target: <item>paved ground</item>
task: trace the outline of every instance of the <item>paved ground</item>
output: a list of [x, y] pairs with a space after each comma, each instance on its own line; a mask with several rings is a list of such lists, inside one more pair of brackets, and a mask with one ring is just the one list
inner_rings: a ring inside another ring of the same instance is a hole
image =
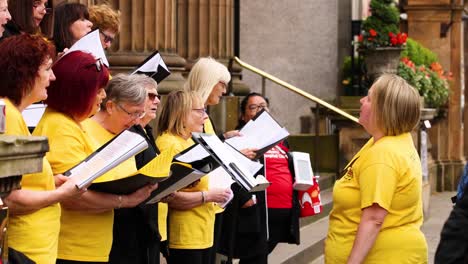
[[[433, 194], [430, 199], [430, 213], [429, 217], [422, 226], [422, 230], [425, 235], [428, 244], [429, 258], [429, 262], [430, 264], [434, 263], [434, 256], [440, 237], [440, 232], [451, 210], [452, 206], [450, 199], [454, 194], [453, 192], [442, 192]], [[311, 262], [310, 264], [320, 264], [324, 263], [323, 256]]]

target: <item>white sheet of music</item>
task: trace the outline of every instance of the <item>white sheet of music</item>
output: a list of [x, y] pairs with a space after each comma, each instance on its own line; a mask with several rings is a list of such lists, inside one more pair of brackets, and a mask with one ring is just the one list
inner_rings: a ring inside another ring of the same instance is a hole
[[287, 137], [289, 133], [285, 128], [280, 126], [271, 116], [268, 112], [264, 111], [254, 120], [250, 120], [240, 131], [242, 134], [242, 136], [235, 137], [227, 139], [226, 142], [238, 150], [249, 148], [254, 148], [261, 149], [274, 143], [283, 138]]
[[198, 145], [197, 145], [187, 152], [175, 158], [177, 159], [175, 160], [186, 163], [190, 163], [194, 161], [200, 160], [210, 155], [202, 146]]
[[89, 159], [80, 163], [80, 164], [69, 171], [69, 177], [78, 178], [77, 186], [81, 188], [87, 185], [97, 178], [126, 160], [130, 158], [148, 147], [146, 140], [141, 136], [135, 133], [126, 130], [114, 138], [105, 148], [94, 154], [90, 159]]

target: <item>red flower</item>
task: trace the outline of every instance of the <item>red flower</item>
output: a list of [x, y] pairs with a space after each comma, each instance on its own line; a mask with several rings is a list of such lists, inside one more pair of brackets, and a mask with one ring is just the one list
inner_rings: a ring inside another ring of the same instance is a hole
[[369, 32], [370, 36], [375, 37], [377, 36], [377, 32], [373, 29], [370, 29]]
[[395, 37], [395, 34], [391, 32], [390, 33], [389, 31], [388, 36], [391, 38]]
[[398, 39], [395, 37], [391, 37], [390, 39], [390, 43], [394, 46], [398, 44]]
[[405, 44], [407, 39], [407, 34], [405, 33], [398, 33], [397, 36], [398, 44], [401, 45]]
[[358, 41], [361, 42], [363, 41], [363, 36], [361, 33], [358, 37]]

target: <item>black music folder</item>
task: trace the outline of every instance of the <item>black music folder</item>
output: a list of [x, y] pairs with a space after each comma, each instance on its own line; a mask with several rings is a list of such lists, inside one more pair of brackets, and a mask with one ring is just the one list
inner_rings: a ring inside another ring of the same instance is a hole
[[158, 84], [163, 80], [170, 75], [170, 72], [161, 55], [158, 51], [155, 51], [148, 57], [139, 65], [137, 66], [136, 70], [131, 73], [132, 74], [144, 74], [148, 76], [153, 78]]
[[258, 162], [254, 162], [246, 157], [240, 152], [228, 144], [222, 142], [216, 135], [200, 133], [192, 133], [193, 137], [192, 138], [208, 152], [231, 177], [248, 191], [253, 192], [265, 190], [270, 184], [263, 175], [258, 175], [255, 177], [256, 173], [264, 166]]
[[207, 174], [219, 166], [219, 165], [205, 149], [198, 144], [196, 144], [176, 155], [171, 163], [169, 177], [165, 180], [159, 183], [158, 188], [154, 190], [148, 199], [143, 203], [151, 204], [159, 201], [166, 196], [170, 194], [186, 187]]

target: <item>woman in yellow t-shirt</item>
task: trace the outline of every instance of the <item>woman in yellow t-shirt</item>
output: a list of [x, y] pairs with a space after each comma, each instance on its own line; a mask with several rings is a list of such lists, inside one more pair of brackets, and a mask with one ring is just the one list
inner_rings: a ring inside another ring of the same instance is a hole
[[[211, 263], [210, 256], [210, 250], [213, 245], [213, 239], [215, 211], [214, 202], [226, 202], [231, 192], [227, 189], [214, 189], [208, 190], [208, 176], [203, 176], [201, 180], [165, 199], [169, 206], [168, 240], [169, 248], [168, 264], [187, 263], [202, 264]], [[204, 122], [207, 117], [201, 98], [192, 93], [183, 91], [175, 91], [168, 95], [159, 119], [157, 145], [162, 153], [172, 146], [177, 153], [195, 144], [191, 139], [191, 132], [202, 132]]]
[[[98, 145], [83, 128], [82, 122], [96, 113], [106, 95], [104, 89], [109, 79], [109, 73], [107, 67], [88, 53], [78, 51], [74, 51], [65, 55], [52, 66], [57, 79], [48, 88], [49, 96], [46, 101], [48, 106], [33, 134], [38, 135], [48, 136], [50, 147], [47, 157], [54, 173], [62, 173], [68, 170], [80, 162], [97, 149]], [[58, 264], [65, 263], [107, 262], [112, 242], [113, 208], [133, 207], [150, 195], [151, 189], [147, 189], [130, 195], [122, 196], [89, 190], [78, 199], [71, 199], [61, 202], [62, 208], [61, 225], [58, 249]]]
[[[93, 117], [86, 120], [82, 123], [85, 131], [101, 145], [103, 145], [124, 130], [129, 129], [144, 137], [148, 136], [136, 127], [143, 117], [154, 115], [156, 111], [146, 113], [147, 87], [151, 86], [156, 93], [156, 82], [151, 78], [145, 75], [136, 74], [132, 75], [118, 74], [111, 79], [105, 90], [107, 95], [101, 105], [101, 109]], [[159, 236], [158, 231], [150, 228], [157, 226], [157, 215], [152, 219], [155, 223], [150, 223], [149, 215], [152, 209], [157, 214], [157, 205], [145, 205], [132, 208], [121, 208], [114, 211], [113, 241], [108, 264], [129, 263], [139, 264], [149, 262], [151, 257], [159, 260]], [[157, 162], [157, 168], [167, 174], [172, 159], [165, 159], [164, 154], [156, 157], [155, 141], [151, 142], [147, 137], [148, 148], [136, 156], [129, 159], [99, 178], [94, 182], [104, 182], [126, 178], [145, 165], [150, 162]], [[150, 188], [154, 190], [155, 186], [142, 186], [143, 190]], [[140, 154], [146, 157], [140, 159]], [[139, 199], [138, 203], [144, 201]]]
[[[55, 262], [57, 254], [57, 247], [60, 224], [60, 209], [59, 202], [80, 193], [77, 189], [73, 180], [61, 175], [55, 175], [60, 180], [59, 187], [55, 188], [54, 178], [48, 161], [44, 157], [42, 172], [23, 175], [21, 181], [22, 189], [13, 191], [3, 200], [9, 208], [10, 216], [9, 220], [8, 243], [9, 247], [24, 254], [38, 264], [47, 264]], [[52, 62], [55, 52], [53, 46], [39, 36], [31, 36], [26, 34], [12, 37], [0, 42], [0, 94], [6, 105], [6, 134], [28, 136], [30, 133], [21, 114], [24, 109], [33, 103], [47, 98], [47, 86], [56, 79], [51, 68]]]
[[420, 230], [423, 220], [422, 199], [421, 195], [422, 181], [421, 163], [410, 133], [419, 122], [420, 112], [419, 93], [399, 76], [386, 74], [378, 78], [369, 91], [367, 96], [361, 99], [361, 107], [359, 122], [372, 137], [346, 167], [342, 176], [335, 184], [333, 191], [333, 208], [330, 214], [329, 230], [325, 243], [325, 260], [327, 264], [346, 263], [427, 263], [427, 245], [424, 235]]

